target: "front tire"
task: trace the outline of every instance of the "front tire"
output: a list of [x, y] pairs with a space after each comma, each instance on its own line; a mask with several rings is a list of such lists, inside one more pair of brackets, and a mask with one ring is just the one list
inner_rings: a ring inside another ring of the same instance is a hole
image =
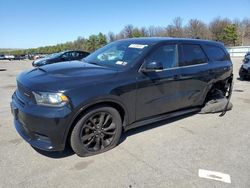
[[76, 124], [72, 131], [70, 139], [70, 143], [73, 150], [78, 156], [82, 157], [94, 155], [102, 153], [111, 149], [115, 147], [118, 143], [121, 135], [122, 129], [122, 121], [119, 112], [115, 109], [109, 106], [97, 106], [86, 111], [86, 112], [79, 120]]

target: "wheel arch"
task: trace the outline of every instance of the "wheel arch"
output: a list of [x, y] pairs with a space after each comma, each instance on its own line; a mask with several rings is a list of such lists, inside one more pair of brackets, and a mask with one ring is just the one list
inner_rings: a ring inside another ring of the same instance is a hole
[[119, 113], [121, 117], [122, 121], [123, 131], [124, 129], [124, 128], [127, 124], [129, 121], [128, 113], [124, 105], [120, 102], [116, 100], [110, 99], [104, 99], [106, 100], [101, 100], [90, 103], [86, 105], [84, 105], [80, 108], [72, 119], [72, 120], [67, 130], [66, 130], [64, 138], [65, 144], [67, 144], [70, 138], [71, 133], [78, 120], [82, 117], [85, 112], [90, 109], [99, 106], [104, 106], [104, 105], [112, 107], [116, 109]]
[[206, 101], [208, 98], [210, 94], [214, 89], [218, 89], [223, 90], [226, 85], [226, 84], [230, 83], [228, 84], [233, 84], [233, 75], [231, 75], [231, 76], [223, 80], [219, 80], [210, 84], [206, 92], [205, 97], [203, 103], [203, 104], [207, 102]]

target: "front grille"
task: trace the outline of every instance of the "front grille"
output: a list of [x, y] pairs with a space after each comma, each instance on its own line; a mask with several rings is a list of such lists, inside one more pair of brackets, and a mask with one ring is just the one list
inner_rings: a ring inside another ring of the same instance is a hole
[[23, 101], [23, 98], [22, 100], [18, 93], [20, 92], [16, 91], [14, 95], [18, 103], [23, 107], [25, 106], [25, 101]]
[[20, 97], [27, 102], [28, 101], [32, 100], [33, 102], [34, 98], [33, 93], [28, 89], [20, 83], [18, 81], [17, 84], [17, 88], [19, 97]]

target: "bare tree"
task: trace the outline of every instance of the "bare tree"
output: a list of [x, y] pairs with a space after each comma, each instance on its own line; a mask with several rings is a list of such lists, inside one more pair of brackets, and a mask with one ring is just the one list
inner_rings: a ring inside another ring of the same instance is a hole
[[242, 29], [241, 27], [242, 31], [242, 45], [250, 45], [250, 20], [249, 18], [245, 18], [244, 20], [243, 18], [242, 25]]
[[233, 20], [233, 23], [236, 27], [236, 29], [238, 37], [238, 43], [241, 45], [243, 45], [244, 37], [244, 31], [245, 33], [244, 28], [243, 22], [238, 19], [234, 19], [236, 20]]
[[210, 31], [209, 30], [206, 24], [201, 21], [197, 19], [191, 19], [188, 23], [185, 29], [187, 37], [195, 38], [210, 39], [211, 37]]
[[153, 37], [162, 37], [166, 35], [166, 32], [164, 28], [160, 27], [151, 26], [149, 27], [148, 28], [148, 36]]
[[107, 35], [107, 38], [108, 42], [112, 42], [116, 40], [116, 36], [113, 32], [109, 32]]
[[182, 19], [180, 17], [176, 17], [175, 19], [174, 17], [173, 24], [167, 26], [166, 31], [166, 35], [170, 37], [184, 37], [184, 30], [182, 24]]
[[148, 33], [149, 37], [155, 37], [156, 35], [155, 29], [156, 30], [155, 26], [149, 26], [148, 29]]
[[148, 31], [145, 27], [141, 27], [143, 28], [140, 28], [140, 32], [142, 36], [146, 37], [150, 35], [148, 35]]
[[132, 25], [126, 25], [123, 30], [122, 30], [120, 34], [123, 35], [123, 38], [132, 38], [133, 36], [133, 32], [134, 26]]
[[211, 30], [212, 35], [212, 39], [217, 40], [221, 39], [220, 38], [220, 36], [223, 32], [224, 28], [225, 28], [232, 23], [231, 22], [229, 19], [225, 18], [226, 19], [222, 19], [219, 17], [217, 18], [215, 18], [211, 23], [210, 21], [209, 28], [210, 32]]

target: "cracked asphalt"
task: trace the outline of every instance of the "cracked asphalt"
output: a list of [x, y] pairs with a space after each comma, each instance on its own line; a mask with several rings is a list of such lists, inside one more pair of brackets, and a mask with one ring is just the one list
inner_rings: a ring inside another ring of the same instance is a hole
[[[242, 58], [232, 58], [234, 64], [235, 80], [234, 91], [232, 96], [233, 110], [229, 111], [225, 116], [219, 118], [219, 114], [193, 114], [149, 125], [132, 130], [124, 134], [120, 144], [114, 149], [102, 154], [85, 158], [80, 158], [74, 154], [69, 149], [63, 152], [55, 152], [51, 153], [38, 151], [34, 149], [24, 141], [20, 137], [15, 130], [10, 112], [9, 103], [16, 86], [15, 77], [23, 70], [31, 68], [31, 61], [0, 61], [0, 69], [8, 69], [0, 72], [0, 149], [0, 187], [92, 187], [96, 188], [101, 187], [105, 187], [109, 188], [116, 187], [179, 187], [177, 188], [196, 187], [208, 188], [215, 187], [229, 187], [250, 188], [250, 87], [250, 81], [242, 81], [238, 80], [238, 71]], [[214, 180], [205, 179], [198, 176], [199, 169], [214, 171], [225, 173], [230, 175], [231, 179], [231, 184], [226, 183]]]

